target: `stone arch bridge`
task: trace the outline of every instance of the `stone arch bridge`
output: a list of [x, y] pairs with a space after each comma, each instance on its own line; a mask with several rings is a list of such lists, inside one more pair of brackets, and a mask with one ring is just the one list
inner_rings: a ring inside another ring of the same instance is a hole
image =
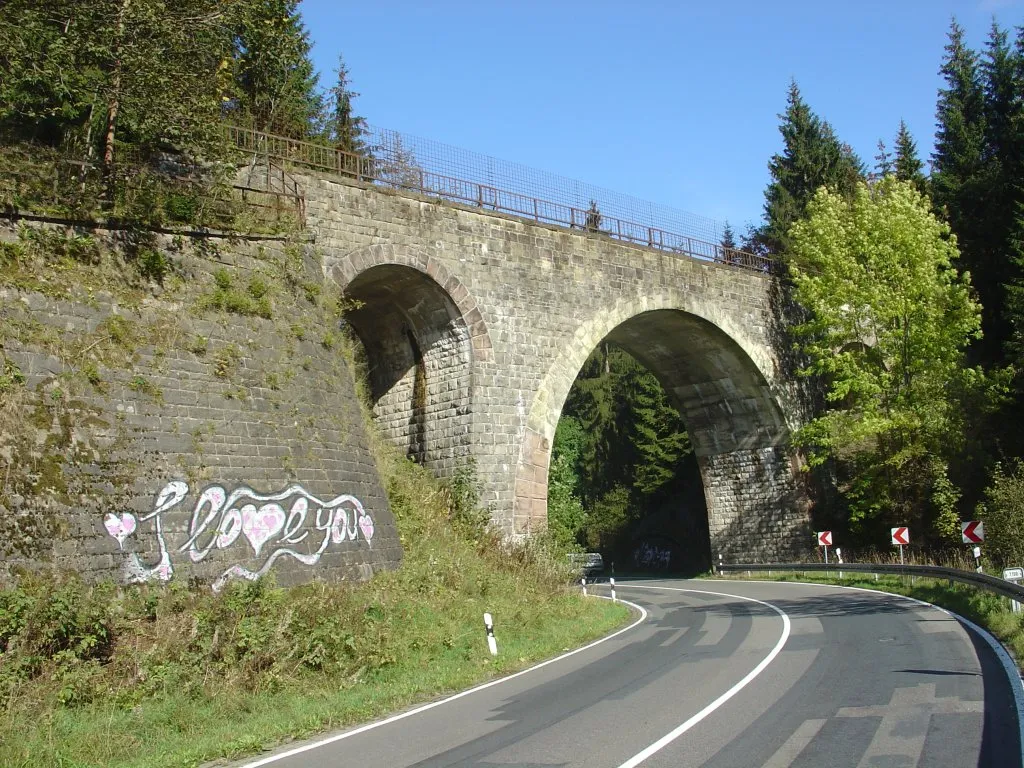
[[598, 233], [562, 228], [357, 183], [302, 176], [310, 225], [326, 271], [358, 305], [347, 317], [366, 349], [375, 414], [388, 437], [443, 476], [471, 458], [494, 519], [508, 534], [528, 534], [546, 525], [547, 474], [554, 432], [567, 394], [585, 359], [604, 338], [621, 345], [656, 374], [683, 414], [698, 461], [707, 503], [712, 552], [730, 558], [781, 558], [807, 549], [810, 538], [808, 507], [796, 475], [796, 459], [787, 444], [795, 407], [768, 341], [770, 279], [760, 273], [625, 243]]

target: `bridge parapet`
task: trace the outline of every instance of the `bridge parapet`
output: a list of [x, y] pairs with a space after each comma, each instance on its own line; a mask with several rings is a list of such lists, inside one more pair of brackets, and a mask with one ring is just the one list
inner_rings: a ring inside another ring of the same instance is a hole
[[[371, 147], [367, 154], [356, 154], [324, 145], [227, 125], [226, 133], [234, 147], [253, 158], [307, 170], [331, 177], [341, 178], [524, 218], [534, 222], [590, 232], [632, 244], [766, 274], [772, 270], [772, 259], [710, 241], [705, 237], [718, 228], [716, 222], [666, 208], [529, 169], [383, 129], [373, 129]], [[529, 184], [524, 177], [546, 176], [544, 184]], [[669, 228], [659, 221], [674, 221], [678, 226]], [[612, 213], [622, 209], [626, 211], [621, 217]], [[615, 205], [618, 200], [630, 201], [624, 205]], [[537, 187], [548, 193], [541, 197]], [[651, 212], [644, 216], [639, 209]]]

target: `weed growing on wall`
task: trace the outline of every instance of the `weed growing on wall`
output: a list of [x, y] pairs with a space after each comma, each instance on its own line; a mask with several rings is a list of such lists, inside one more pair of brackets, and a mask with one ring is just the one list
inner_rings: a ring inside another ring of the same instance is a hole
[[238, 285], [235, 277], [226, 268], [219, 268], [213, 275], [214, 284], [211, 291], [201, 296], [198, 301], [198, 307], [203, 310], [216, 310], [244, 316], [254, 316], [268, 319], [274, 316], [267, 282], [259, 275], [252, 276], [245, 287]]

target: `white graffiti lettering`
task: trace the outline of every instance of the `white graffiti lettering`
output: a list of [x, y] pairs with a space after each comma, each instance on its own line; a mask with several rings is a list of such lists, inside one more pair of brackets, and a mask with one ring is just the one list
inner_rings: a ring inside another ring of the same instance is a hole
[[[199, 496], [189, 519], [188, 538], [174, 551], [187, 554], [192, 563], [200, 563], [214, 552], [229, 550], [241, 539], [252, 552], [229, 567], [211, 584], [216, 592], [233, 578], [255, 580], [265, 574], [280, 557], [290, 557], [308, 566], [316, 565], [330, 545], [356, 541], [360, 537], [371, 546], [375, 528], [373, 520], [356, 497], [346, 494], [327, 500], [320, 499], [296, 484], [274, 494], [261, 494], [246, 486], [239, 486], [229, 493], [221, 485], [207, 487]], [[162, 524], [162, 515], [186, 499], [190, 487], [183, 481], [173, 481], [166, 484], [158, 495], [152, 512], [138, 518], [129, 512], [105, 515], [103, 527], [123, 551], [126, 540], [137, 533], [140, 524], [152, 521], [160, 557], [155, 566], [145, 566], [134, 552], [129, 554], [122, 570], [127, 583], [171, 580], [173, 567]], [[265, 555], [266, 559], [254, 569], [242, 563]], [[312, 507], [313, 512], [315, 535], [306, 521]], [[317, 541], [307, 542], [302, 551], [295, 549], [313, 534]]]

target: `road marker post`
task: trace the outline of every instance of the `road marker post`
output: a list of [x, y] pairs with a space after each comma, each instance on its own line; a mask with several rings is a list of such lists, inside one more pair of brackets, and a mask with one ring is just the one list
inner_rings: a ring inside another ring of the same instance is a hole
[[824, 547], [824, 563], [827, 565], [829, 561], [828, 558], [828, 549], [833, 543], [831, 531], [821, 531], [816, 533], [818, 545]]
[[976, 572], [981, 573], [983, 569], [980, 562], [981, 550], [980, 545], [984, 540], [984, 525], [982, 521], [969, 521], [965, 522], [961, 522], [961, 531], [963, 544], [974, 544], [973, 553], [976, 563]]
[[969, 521], [960, 523], [963, 543], [968, 544], [981, 544], [984, 540], [984, 525], [982, 521]]
[[893, 546], [898, 546], [900, 551], [900, 564], [904, 565], [904, 546], [908, 545], [910, 540], [909, 533], [909, 528], [905, 526], [891, 528], [891, 541]]
[[487, 638], [488, 647], [492, 656], [496, 656], [498, 652], [496, 641], [493, 632], [493, 620], [491, 614], [488, 612], [484, 612], [484, 621]]
[[587, 585], [586, 576], [581, 577], [582, 593], [586, 597], [588, 593], [587, 590]]
[[611, 596], [613, 603], [616, 603], [617, 601], [615, 586], [615, 580], [613, 575], [610, 579], [610, 586]]
[[[835, 549], [835, 553], [838, 564], [842, 565], [843, 563], [841, 552], [841, 548], [837, 547]], [[843, 578], [843, 572], [841, 569], [838, 574], [840, 580], [844, 579]]]

